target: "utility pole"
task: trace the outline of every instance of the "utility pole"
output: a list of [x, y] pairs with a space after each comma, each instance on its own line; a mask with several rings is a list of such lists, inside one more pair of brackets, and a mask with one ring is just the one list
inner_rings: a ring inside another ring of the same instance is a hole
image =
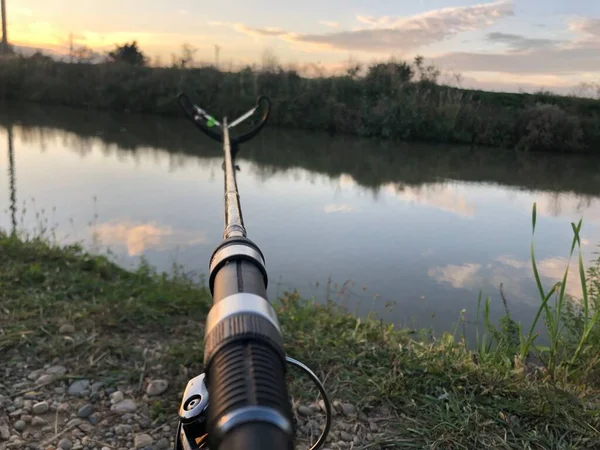
[[69, 36], [69, 47], [70, 63], [73, 63], [73, 57], [74, 53], [73, 46], [73, 33], [70, 33]]
[[218, 45], [214, 45], [215, 49], [215, 66], [218, 70], [219, 66], [219, 62], [220, 46]]
[[8, 46], [7, 29], [6, 6], [6, 0], [0, 0], [1, 2], [2, 25], [2, 42], [1, 44], [0, 53], [4, 54], [8, 53]]

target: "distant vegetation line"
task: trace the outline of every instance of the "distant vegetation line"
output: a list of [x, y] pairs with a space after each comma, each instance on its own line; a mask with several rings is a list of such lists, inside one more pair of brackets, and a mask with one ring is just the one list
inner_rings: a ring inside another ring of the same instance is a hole
[[130, 45], [117, 48], [107, 63], [95, 64], [58, 62], [40, 55], [4, 59], [0, 65], [0, 99], [6, 101], [24, 101], [135, 113], [181, 115], [175, 96], [183, 90], [214, 115], [234, 115], [246, 111], [259, 94], [268, 95], [273, 100], [272, 125], [349, 134], [377, 138], [442, 142], [548, 151], [581, 152], [600, 152], [600, 100], [558, 96], [546, 93], [530, 94], [499, 93], [461, 89], [437, 84], [439, 72], [418, 58], [411, 64], [404, 62], [391, 62], [375, 64], [367, 68], [365, 75], [359, 75], [359, 70], [351, 69], [343, 76], [302, 77], [295, 70], [285, 70], [275, 65], [259, 70], [249, 68], [236, 72], [226, 72], [211, 68], [189, 68], [178, 66], [167, 68], [148, 67]]

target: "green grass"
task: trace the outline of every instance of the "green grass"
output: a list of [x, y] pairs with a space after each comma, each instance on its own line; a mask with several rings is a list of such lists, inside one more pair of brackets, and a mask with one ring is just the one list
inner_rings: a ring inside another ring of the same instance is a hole
[[[394, 448], [479, 449], [550, 449], [597, 448], [600, 444], [600, 381], [592, 378], [583, 383], [578, 373], [531, 371], [525, 362], [488, 357], [466, 347], [464, 341], [445, 334], [426, 342], [415, 341], [406, 330], [401, 330], [372, 318], [357, 318], [332, 304], [320, 305], [300, 299], [296, 293], [285, 293], [281, 299], [278, 310], [288, 354], [305, 362], [323, 379], [332, 398], [351, 402], [364, 410], [389, 411], [385, 438], [377, 445]], [[172, 277], [155, 273], [145, 264], [135, 272], [123, 271], [103, 257], [89, 255], [76, 246], [56, 247], [40, 239], [21, 240], [14, 236], [0, 235], [0, 350], [8, 362], [32, 354], [42, 361], [58, 357], [79, 375], [136, 381], [146, 374], [161, 370], [171, 372], [178, 388], [201, 370], [203, 325], [210, 302], [209, 294], [202, 284], [176, 271]], [[150, 408], [154, 417], [175, 415], [176, 399], [166, 399]], [[75, 324], [76, 332], [69, 336], [58, 334], [62, 323]], [[574, 310], [571, 322], [590, 325]], [[597, 326], [589, 332], [588, 345], [597, 335]], [[291, 385], [294, 395], [303, 383], [297, 381]], [[581, 351], [578, 357], [582, 362], [588, 353]], [[495, 343], [488, 346], [491, 352], [498, 347]]]

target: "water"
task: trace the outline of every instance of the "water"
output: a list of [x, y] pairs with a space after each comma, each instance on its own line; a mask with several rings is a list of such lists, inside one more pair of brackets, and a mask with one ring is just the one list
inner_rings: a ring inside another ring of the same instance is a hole
[[[292, 288], [320, 301], [329, 298], [362, 315], [372, 312], [387, 321], [409, 326], [450, 329], [465, 308], [467, 317], [473, 320], [479, 292], [491, 296], [494, 315], [503, 309], [498, 290], [501, 282], [514, 318], [530, 321], [539, 301], [529, 262], [532, 203], [538, 202], [537, 254], [543, 279], [548, 287], [562, 276], [571, 241], [570, 222], [585, 217], [582, 235], [585, 261], [591, 261], [600, 238], [600, 175], [594, 168], [598, 163], [592, 156], [521, 155], [493, 149], [472, 150], [464, 147], [388, 143], [300, 131], [267, 129], [240, 152], [238, 181], [247, 230], [266, 255], [272, 298]], [[112, 251], [111, 257], [124, 267], [135, 267], [142, 256], [160, 270], [170, 270], [175, 262], [194, 274], [206, 274], [209, 257], [220, 239], [223, 227], [221, 149], [183, 120], [148, 117], [127, 117], [81, 111], [29, 108], [6, 108], [0, 115], [0, 141], [5, 149], [11, 135], [13, 164], [7, 151], [0, 161], [0, 228], [9, 229], [13, 226], [33, 232], [46, 227], [60, 243], [81, 242], [93, 251]], [[582, 293], [573, 276], [567, 289], [574, 297]]]

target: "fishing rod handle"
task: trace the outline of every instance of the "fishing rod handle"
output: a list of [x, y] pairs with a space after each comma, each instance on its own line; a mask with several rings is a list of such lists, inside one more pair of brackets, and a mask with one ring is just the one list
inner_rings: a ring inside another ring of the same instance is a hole
[[292, 414], [285, 379], [285, 354], [278, 319], [266, 295], [267, 280], [263, 257], [258, 247], [246, 238], [225, 239], [211, 257], [209, 285], [213, 296], [213, 305], [206, 322], [204, 360], [209, 396], [207, 427], [210, 448], [216, 450], [293, 450]]

